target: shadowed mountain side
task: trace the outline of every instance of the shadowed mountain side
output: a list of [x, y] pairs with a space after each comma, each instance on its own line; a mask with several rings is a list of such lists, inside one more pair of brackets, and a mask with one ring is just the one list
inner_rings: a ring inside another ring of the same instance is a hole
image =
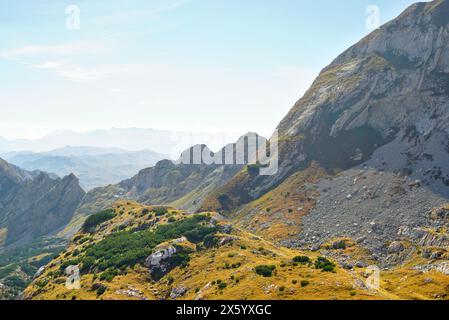
[[20, 245], [28, 243], [44, 235], [48, 235], [65, 226], [71, 219], [75, 210], [84, 196], [84, 192], [79, 185], [78, 179], [72, 174], [62, 179], [54, 178], [43, 172], [28, 172], [18, 168], [0, 159], [0, 228], [2, 236], [0, 246], [9, 245]]

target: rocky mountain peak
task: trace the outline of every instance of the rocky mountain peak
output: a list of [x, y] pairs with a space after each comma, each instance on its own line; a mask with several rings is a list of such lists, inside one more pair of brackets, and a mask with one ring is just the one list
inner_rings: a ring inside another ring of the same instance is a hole
[[[290, 157], [286, 152], [280, 156], [291, 161], [292, 156], [300, 161], [295, 161], [298, 166], [305, 161], [316, 160], [328, 167], [347, 168], [367, 160], [376, 149], [412, 129], [423, 135], [439, 132], [447, 133], [449, 128], [448, 100], [449, 92], [449, 27], [449, 0], [441, 0], [428, 3], [420, 3], [413, 5], [397, 18], [372, 33], [342, 54], [323, 70], [305, 95], [295, 105], [279, 125], [280, 135], [291, 137], [286, 142], [294, 145], [287, 148], [284, 143], [283, 150], [289, 150]], [[363, 156], [356, 157], [356, 153]]]
[[234, 203], [245, 204], [260, 197], [277, 187], [294, 174], [309, 168], [313, 162], [330, 173], [343, 171], [363, 165], [372, 166], [376, 172], [380, 170], [393, 173], [408, 172], [410, 179], [424, 181], [438, 194], [449, 194], [449, 168], [447, 164], [449, 133], [449, 15], [445, 14], [449, 6], [449, 0], [441, 0], [425, 3], [418, 3], [409, 8], [397, 18], [381, 27], [344, 52], [323, 70], [307, 92], [292, 108], [278, 126], [279, 138], [279, 169], [275, 175], [266, 177], [246, 177], [242, 183], [242, 177], [236, 177], [222, 189], [236, 198]]
[[21, 169], [11, 164], [0, 158], [0, 179], [8, 179], [13, 182], [16, 183], [20, 184], [30, 180], [33, 178], [33, 174], [24, 170]]
[[54, 231], [68, 223], [85, 194], [79, 184], [78, 178], [72, 174], [62, 178], [55, 178], [42, 171], [28, 172], [12, 165], [0, 159], [0, 229], [7, 230], [7, 236], [1, 245], [25, 244]]
[[429, 71], [437, 70], [443, 72], [447, 72], [449, 65], [448, 53], [449, 13], [449, 1], [445, 0], [439, 0], [431, 2], [414, 4], [410, 7], [396, 19], [386, 24], [366, 37], [357, 44], [338, 57], [328, 68], [343, 64], [356, 58], [362, 59], [372, 54], [377, 54], [385, 59], [397, 68], [415, 68], [420, 67], [425, 68]]
[[220, 164], [232, 162], [239, 165], [246, 164], [252, 160], [256, 155], [258, 148], [268, 141], [263, 137], [254, 132], [248, 132], [238, 138], [236, 142], [228, 144], [216, 152], [212, 152], [206, 144], [198, 144], [191, 147], [182, 152], [180, 158], [175, 162], [178, 164]]

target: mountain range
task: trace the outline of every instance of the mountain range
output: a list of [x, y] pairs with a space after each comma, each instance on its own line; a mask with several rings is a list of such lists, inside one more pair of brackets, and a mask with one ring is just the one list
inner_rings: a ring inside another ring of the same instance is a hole
[[172, 158], [176, 158], [181, 152], [193, 145], [207, 143], [212, 150], [217, 150], [224, 144], [238, 138], [239, 134], [231, 133], [213, 133], [198, 132], [194, 131], [190, 132], [174, 130], [161, 130], [145, 128], [111, 128], [86, 131], [60, 130], [50, 133], [40, 138], [26, 139], [8, 139], [0, 137], [0, 153], [23, 151], [28, 150], [34, 152], [47, 152], [50, 150], [59, 149], [69, 146], [83, 146], [104, 149], [119, 149], [128, 151], [151, 150], [157, 150], [159, 153], [168, 155]]
[[[61, 227], [58, 236], [72, 239], [65, 251], [39, 272], [33, 282], [25, 291], [25, 297], [31, 299], [138, 299], [295, 298], [349, 299], [354, 298], [414, 299], [447, 299], [449, 284], [449, 161], [449, 0], [436, 0], [412, 5], [397, 18], [381, 27], [344, 52], [322, 71], [311, 87], [282, 120], [269, 143], [278, 145], [278, 171], [272, 175], [259, 175], [262, 164], [249, 162], [266, 150], [245, 154], [245, 163], [232, 165], [208, 164], [202, 161], [195, 165], [164, 160], [130, 178], [113, 185], [93, 189], [86, 194], [75, 192], [77, 203], [54, 227]], [[3, 198], [10, 199], [25, 181], [38, 181], [42, 173], [27, 172], [5, 164], [5, 173], [1, 185]], [[68, 290], [62, 283], [64, 267], [79, 265], [85, 286], [79, 291]], [[369, 265], [378, 267], [382, 277], [382, 288], [375, 288], [363, 284]], [[21, 230], [10, 233], [8, 228], [7, 242], [20, 240]], [[188, 148], [182, 155], [191, 155], [195, 148], [211, 154], [206, 145]], [[230, 147], [235, 151], [238, 143], [254, 134], [249, 133]]]
[[170, 156], [157, 153], [150, 150], [135, 151], [133, 152], [115, 148], [75, 147], [64, 147], [46, 152], [7, 152], [0, 155], [5, 160], [21, 168], [31, 171], [38, 170], [55, 174], [61, 177], [71, 174], [76, 175], [80, 180], [81, 186], [87, 191], [97, 187], [119, 182], [134, 175], [134, 174], [142, 169], [150, 167], [162, 159], [168, 159]]

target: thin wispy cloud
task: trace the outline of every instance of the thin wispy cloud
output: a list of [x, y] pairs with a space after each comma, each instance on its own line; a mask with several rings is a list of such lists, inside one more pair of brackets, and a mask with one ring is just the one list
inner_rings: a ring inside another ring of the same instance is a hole
[[181, 0], [157, 8], [145, 10], [137, 10], [131, 11], [117, 12], [112, 14], [99, 17], [93, 19], [93, 24], [99, 26], [108, 26], [126, 23], [131, 21], [134, 22], [145, 22], [145, 18], [146, 19], [157, 16], [164, 13], [172, 11], [181, 7], [185, 5], [190, 1], [187, 0]]
[[106, 74], [102, 72], [95, 68], [90, 68], [77, 66], [64, 61], [48, 61], [42, 64], [33, 65], [34, 69], [48, 70], [53, 72], [60, 77], [68, 80], [81, 81], [96, 81], [100, 80], [104, 78]]
[[91, 54], [99, 54], [105, 51], [106, 49], [102, 43], [94, 41], [86, 41], [84, 42], [75, 42], [56, 45], [31, 45], [9, 50], [3, 51], [0, 52], [0, 59], [8, 59], [13, 60], [23, 58], [38, 58], [43, 56], [46, 57], [51, 56], [55, 57], [80, 55]]

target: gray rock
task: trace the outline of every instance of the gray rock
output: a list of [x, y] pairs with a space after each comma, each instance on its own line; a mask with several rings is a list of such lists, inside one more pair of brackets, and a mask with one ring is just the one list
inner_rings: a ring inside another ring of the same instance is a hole
[[177, 251], [175, 247], [171, 246], [169, 246], [169, 247], [161, 249], [158, 250], [149, 256], [145, 261], [145, 266], [146, 266], [150, 269], [150, 273], [157, 269], [161, 269], [162, 271], [166, 271], [166, 267], [164, 263], [164, 262], [172, 257]]
[[46, 268], [46, 266], [43, 266], [39, 268], [33, 277], [33, 279], [35, 279], [41, 276], [44, 272]]
[[226, 234], [230, 234], [232, 231], [232, 225], [230, 224], [225, 224], [227, 225], [223, 225], [220, 229], [221, 232]]
[[359, 268], [365, 268], [369, 265], [366, 263], [361, 261], [357, 261], [355, 264], [356, 267]]
[[178, 287], [176, 288], [172, 288], [172, 290], [170, 294], [170, 298], [173, 299], [177, 299], [185, 295], [185, 294], [188, 290], [184, 287]]
[[218, 245], [221, 246], [234, 242], [236, 239], [235, 237], [227, 236], [228, 237], [223, 237], [219, 239]]

